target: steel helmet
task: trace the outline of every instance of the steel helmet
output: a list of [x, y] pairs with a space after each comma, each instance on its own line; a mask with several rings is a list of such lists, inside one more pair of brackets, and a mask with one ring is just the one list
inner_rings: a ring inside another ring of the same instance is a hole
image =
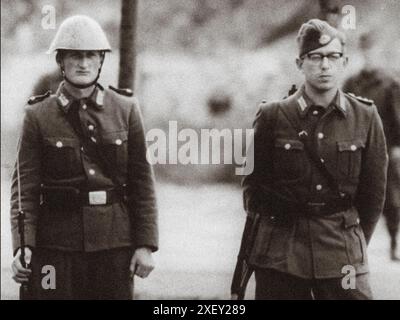
[[87, 16], [81, 15], [76, 15], [66, 19], [61, 25], [47, 52], [49, 54], [59, 50], [82, 50], [111, 51], [111, 47], [103, 30], [99, 24], [93, 19]]

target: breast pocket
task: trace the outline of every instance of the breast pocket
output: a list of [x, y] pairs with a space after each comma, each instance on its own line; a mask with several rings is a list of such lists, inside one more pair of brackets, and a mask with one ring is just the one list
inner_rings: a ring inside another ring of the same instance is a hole
[[57, 179], [64, 179], [71, 178], [78, 175], [82, 170], [79, 148], [79, 141], [73, 138], [57, 137], [46, 137], [44, 140], [45, 151], [44, 149], [43, 170], [46, 177]]
[[101, 146], [103, 154], [111, 168], [112, 169], [118, 169], [121, 173], [126, 174], [127, 170], [128, 154], [128, 131], [120, 131], [116, 132], [103, 133], [101, 141]]
[[283, 139], [276, 139], [275, 143], [274, 154], [274, 172], [276, 177], [286, 180], [292, 180], [297, 179], [303, 176], [305, 172], [305, 167], [306, 163], [304, 157], [304, 145], [301, 141], [297, 140]]
[[337, 169], [340, 174], [344, 177], [353, 178], [358, 178], [361, 170], [362, 151], [365, 147], [364, 141], [360, 140], [350, 140], [348, 141], [341, 141], [337, 142], [338, 151], [337, 156]]

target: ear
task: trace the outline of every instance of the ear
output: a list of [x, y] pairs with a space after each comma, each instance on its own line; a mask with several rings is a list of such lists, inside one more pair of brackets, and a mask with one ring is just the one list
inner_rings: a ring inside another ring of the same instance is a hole
[[302, 68], [304, 60], [299, 58], [296, 58], [296, 63], [298, 70], [302, 71]]

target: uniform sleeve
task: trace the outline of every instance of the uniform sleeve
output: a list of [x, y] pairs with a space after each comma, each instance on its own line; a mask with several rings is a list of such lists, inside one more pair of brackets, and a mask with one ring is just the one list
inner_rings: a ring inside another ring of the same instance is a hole
[[359, 185], [356, 197], [356, 206], [359, 212], [361, 226], [364, 232], [367, 243], [369, 243], [375, 227], [382, 212], [385, 199], [388, 159], [387, 148], [381, 120], [378, 114], [376, 107], [373, 106], [372, 116], [369, 128], [367, 143], [363, 155]]
[[251, 148], [254, 148], [253, 156], [249, 152], [247, 153], [246, 162], [253, 161], [254, 167], [253, 172], [246, 176], [244, 178], [242, 182], [244, 207], [247, 212], [258, 212], [262, 211], [266, 204], [271, 186], [272, 178], [272, 158], [273, 136], [273, 129], [271, 117], [264, 114], [266, 110], [270, 111], [271, 106], [265, 106], [265, 109], [261, 107], [257, 113], [253, 126], [254, 132]]
[[145, 137], [143, 122], [140, 110], [138, 104], [134, 103], [129, 122], [128, 155], [129, 153], [128, 170], [128, 204], [130, 211], [133, 216], [132, 222], [133, 228], [133, 238], [136, 247], [148, 247], [153, 251], [158, 250], [158, 215], [155, 190], [154, 174], [151, 164], [147, 161], [146, 156], [147, 147]]
[[[41, 176], [41, 163], [40, 134], [32, 110], [27, 109], [24, 118], [21, 137], [19, 144], [19, 150], [17, 150], [17, 156], [19, 160], [20, 183], [21, 193], [21, 208], [25, 214], [24, 228], [25, 232], [25, 245], [35, 247], [36, 241], [36, 225], [39, 207]], [[20, 239], [18, 231], [18, 218], [19, 206], [18, 195], [17, 160], [12, 177], [11, 194], [11, 211], [10, 215], [11, 219], [12, 242], [14, 253], [20, 246]]]

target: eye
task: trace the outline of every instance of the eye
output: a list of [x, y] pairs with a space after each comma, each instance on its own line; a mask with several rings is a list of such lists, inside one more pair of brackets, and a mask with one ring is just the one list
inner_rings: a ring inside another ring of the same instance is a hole
[[328, 59], [333, 60], [339, 60], [343, 55], [343, 53], [335, 52], [337, 53], [331, 53], [328, 55]]
[[317, 53], [311, 53], [313, 54], [309, 54], [307, 55], [310, 60], [314, 62], [317, 61], [321, 61], [322, 59], [322, 55]]

